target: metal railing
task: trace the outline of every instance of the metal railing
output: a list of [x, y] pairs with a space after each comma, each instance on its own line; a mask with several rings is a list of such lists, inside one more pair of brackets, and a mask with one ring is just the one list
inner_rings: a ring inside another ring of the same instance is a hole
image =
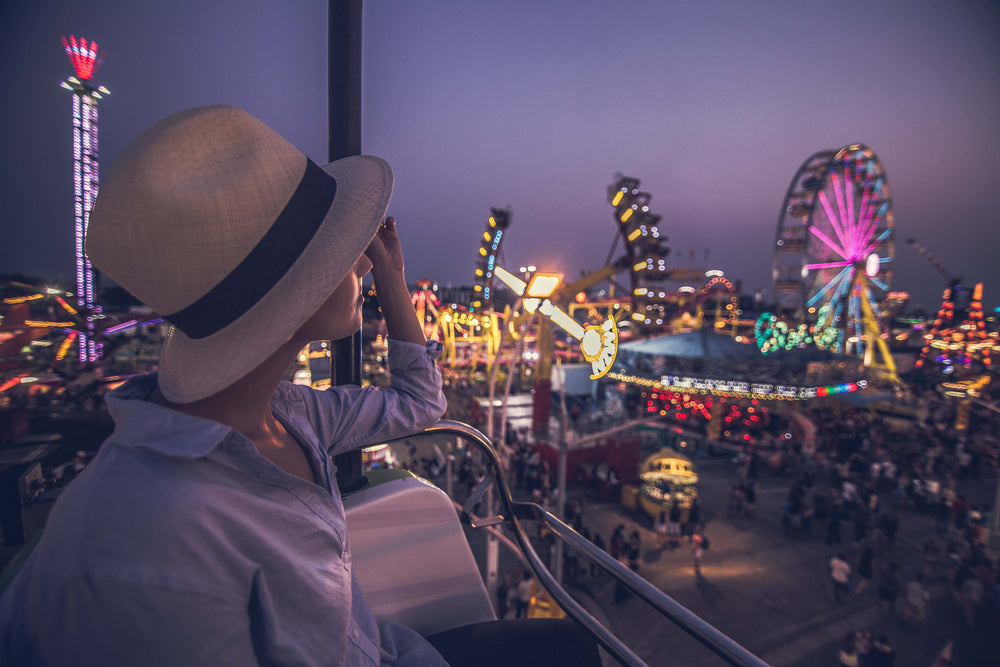
[[[768, 667], [766, 663], [726, 635], [598, 548], [572, 528], [537, 504], [515, 501], [507, 484], [500, 458], [487, 436], [467, 424], [451, 421], [442, 421], [424, 432], [458, 436], [474, 444], [483, 457], [490, 475], [472, 492], [464, 504], [460, 515], [462, 522], [475, 528], [503, 525], [509, 529], [528, 563], [540, 583], [567, 614], [591, 633], [604, 649], [623, 665], [646, 666], [645, 662], [579, 604], [557, 581], [540, 559], [521, 524], [521, 520], [538, 520], [578, 553], [590, 559], [681, 629], [731, 665], [761, 667]], [[501, 513], [480, 518], [472, 511], [491, 484], [496, 487]]]

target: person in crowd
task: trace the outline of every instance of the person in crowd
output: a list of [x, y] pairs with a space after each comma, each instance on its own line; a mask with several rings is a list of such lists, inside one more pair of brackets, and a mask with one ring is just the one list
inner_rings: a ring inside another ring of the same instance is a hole
[[[605, 544], [603, 539], [601, 536], [599, 531], [595, 531], [593, 537], [593, 543], [598, 549], [605, 550]], [[592, 577], [600, 576], [602, 570], [593, 559], [590, 563], [590, 573]]]
[[564, 570], [567, 581], [571, 583], [576, 581], [579, 575], [579, 557], [576, 550], [569, 542], [563, 543], [563, 552]]
[[958, 595], [961, 609], [965, 620], [970, 628], [975, 628], [975, 622], [978, 610], [984, 599], [984, 587], [980, 577], [972, 573], [965, 577], [958, 589]]
[[930, 594], [924, 584], [924, 577], [923, 573], [918, 573], [913, 580], [906, 583], [903, 590], [903, 610], [900, 621], [905, 625], [909, 625], [913, 627], [918, 627], [923, 624], [927, 617], [928, 606], [930, 601]]
[[857, 563], [858, 582], [854, 592], [855, 596], [859, 596], [869, 587], [873, 572], [874, 550], [870, 541], [866, 541], [862, 545], [858, 556]]
[[744, 510], [745, 492], [742, 484], [733, 484], [730, 491], [727, 509], [727, 518], [731, 520], [742, 515]]
[[630, 533], [626, 544], [628, 567], [634, 571], [639, 571], [639, 560], [641, 552], [641, 539], [638, 530], [633, 529]]
[[610, 539], [609, 554], [616, 560], [625, 564], [626, 562], [626, 544], [624, 532], [625, 528], [624, 524], [619, 524], [614, 530]]
[[895, 652], [888, 638], [885, 634], [878, 634], [869, 654], [867, 667], [895, 667]]
[[689, 509], [687, 522], [688, 530], [692, 531], [699, 526], [701, 510], [698, 500], [694, 500]]
[[496, 595], [497, 599], [497, 615], [500, 620], [505, 618], [509, 610], [509, 604], [510, 592], [512, 588], [512, 583], [509, 575], [505, 575], [497, 587]]
[[830, 546], [841, 543], [841, 523], [843, 507], [839, 497], [835, 495], [833, 501], [830, 506], [827, 517], [826, 536], [826, 544]]
[[830, 575], [833, 586], [835, 601], [840, 602], [844, 594], [847, 593], [851, 571], [851, 567], [844, 553], [841, 552], [831, 558], [829, 563]]
[[696, 578], [701, 578], [701, 563], [703, 558], [704, 552], [708, 546], [708, 538], [704, 535], [701, 525], [696, 525], [693, 530], [690, 540], [691, 546], [692, 564]]
[[533, 592], [533, 580], [529, 570], [524, 570], [521, 579], [517, 585], [517, 591], [515, 617], [519, 619], [527, 617], [527, 614]]
[[745, 494], [745, 514], [749, 517], [754, 517], [756, 506], [756, 482], [749, 480], [744, 484]]
[[891, 615], [894, 611], [895, 603], [899, 594], [900, 586], [898, 579], [898, 564], [895, 562], [891, 562], [882, 569], [877, 591], [879, 600], [880, 613], [883, 615]]
[[667, 543], [667, 539], [668, 515], [666, 510], [661, 509], [654, 519], [653, 526], [654, 532], [657, 537], [657, 546], [662, 551], [665, 547]]
[[842, 667], [858, 667], [861, 665], [857, 650], [857, 643], [855, 631], [850, 631], [845, 636], [841, 642], [840, 648], [838, 654], [838, 664]]
[[681, 515], [682, 511], [679, 503], [674, 502], [671, 506], [667, 528], [667, 532], [669, 540], [669, 545], [671, 550], [675, 549], [680, 545], [681, 531]]
[[873, 647], [873, 639], [871, 630], [863, 629], [855, 632], [855, 643], [859, 664], [863, 667], [868, 667], [870, 657]]

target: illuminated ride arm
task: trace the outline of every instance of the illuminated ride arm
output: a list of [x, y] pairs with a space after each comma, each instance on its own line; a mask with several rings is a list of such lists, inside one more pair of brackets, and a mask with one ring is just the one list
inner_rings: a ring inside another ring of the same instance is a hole
[[580, 341], [580, 349], [586, 361], [591, 364], [592, 370], [591, 379], [597, 379], [604, 376], [611, 368], [617, 355], [618, 343], [618, 329], [613, 318], [609, 318], [600, 326], [590, 325], [582, 326], [547, 298], [524, 296], [528, 285], [522, 280], [501, 267], [496, 265], [494, 275], [518, 295], [523, 297], [524, 308], [529, 312], [539, 311], [554, 323], [562, 328], [572, 337]]

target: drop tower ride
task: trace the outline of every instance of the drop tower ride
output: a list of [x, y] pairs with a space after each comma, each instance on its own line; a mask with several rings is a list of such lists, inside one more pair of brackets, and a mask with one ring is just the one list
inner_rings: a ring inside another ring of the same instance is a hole
[[99, 54], [96, 42], [71, 36], [62, 40], [66, 52], [75, 70], [75, 76], [69, 77], [59, 85], [73, 93], [73, 160], [75, 255], [76, 265], [76, 300], [86, 317], [86, 331], [79, 336], [79, 360], [83, 363], [96, 361], [101, 355], [101, 346], [94, 339], [94, 318], [100, 311], [96, 303], [94, 271], [84, 251], [84, 242], [91, 209], [97, 196], [99, 183], [98, 101], [110, 91], [102, 85], [95, 86], [91, 79], [103, 60], [104, 54]]

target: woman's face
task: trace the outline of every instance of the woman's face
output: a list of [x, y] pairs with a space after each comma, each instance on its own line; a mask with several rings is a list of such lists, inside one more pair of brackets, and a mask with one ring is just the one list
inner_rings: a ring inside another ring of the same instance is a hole
[[352, 334], [360, 329], [362, 321], [363, 290], [361, 285], [362, 279], [373, 267], [370, 261], [363, 253], [356, 261], [351, 269], [316, 312], [312, 316], [298, 331], [296, 337], [302, 339], [304, 343], [316, 340], [335, 340]]

